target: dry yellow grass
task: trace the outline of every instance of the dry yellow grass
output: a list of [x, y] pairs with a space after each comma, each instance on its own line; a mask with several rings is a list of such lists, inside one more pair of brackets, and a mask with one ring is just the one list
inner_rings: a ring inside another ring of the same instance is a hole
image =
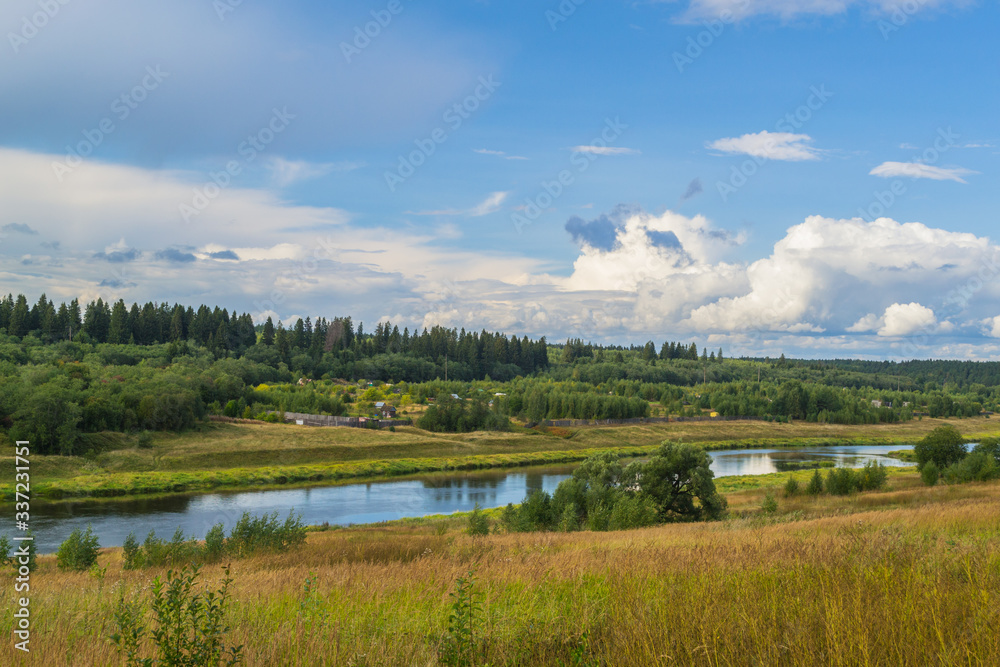
[[[306, 545], [294, 553], [235, 561], [230, 641], [246, 645], [247, 665], [435, 665], [456, 578], [474, 567], [483, 605], [480, 664], [737, 665], [1000, 665], [1000, 483], [922, 488], [913, 474], [893, 477], [890, 490], [843, 498], [779, 498], [779, 514], [764, 520], [757, 512], [762, 489], [730, 494], [733, 518], [719, 523], [674, 525], [616, 533], [528, 534], [472, 538], [460, 532], [461, 519], [311, 533]], [[112, 609], [116, 595], [144, 593], [156, 571], [122, 573], [117, 549], [101, 554], [109, 572], [102, 584], [89, 575], [60, 573], [47, 558], [32, 579], [33, 652], [28, 660], [15, 654], [8, 641], [0, 650], [0, 664], [97, 665], [121, 664], [106, 637], [112, 632]], [[324, 622], [299, 614], [303, 582], [315, 572]], [[0, 630], [10, 637], [12, 593], [6, 588]], [[206, 571], [205, 583], [219, 584], [218, 567]]]

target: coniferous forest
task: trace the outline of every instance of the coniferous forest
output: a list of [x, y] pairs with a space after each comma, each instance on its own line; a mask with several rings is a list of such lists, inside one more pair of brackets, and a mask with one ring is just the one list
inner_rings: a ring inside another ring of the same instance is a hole
[[880, 362], [852, 360], [732, 359], [721, 349], [711, 351], [692, 342], [649, 342], [639, 345], [601, 345], [572, 338], [560, 344], [504, 333], [435, 327], [418, 331], [380, 321], [369, 330], [348, 316], [305, 318], [288, 327], [269, 319], [256, 326], [250, 315], [217, 307], [94, 301], [56, 304], [43, 295], [31, 303], [23, 294], [0, 299], [0, 430], [13, 439], [33, 440], [42, 453], [79, 454], [92, 448], [92, 435], [103, 432], [182, 431], [213, 414], [239, 418], [276, 420], [281, 411], [336, 415], [375, 416], [377, 402], [397, 407], [403, 420], [408, 406], [423, 406], [415, 426], [436, 431], [504, 430], [512, 424], [565, 419], [623, 420], [647, 417], [794, 420], [848, 424], [890, 423], [928, 417], [970, 417], [995, 410], [1000, 399], [1000, 363], [955, 361]]

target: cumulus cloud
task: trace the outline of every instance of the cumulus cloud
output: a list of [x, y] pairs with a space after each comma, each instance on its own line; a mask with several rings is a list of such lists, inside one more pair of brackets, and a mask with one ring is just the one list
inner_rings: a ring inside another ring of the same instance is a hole
[[212, 252], [208, 253], [208, 257], [212, 259], [221, 260], [227, 260], [240, 261], [240, 258], [238, 254], [230, 250], [223, 250], [225, 251]]
[[974, 171], [958, 167], [948, 168], [938, 167], [917, 162], [897, 162], [889, 161], [881, 164], [870, 171], [869, 174], [886, 178], [901, 177], [920, 178], [936, 180], [950, 180], [962, 183], [966, 183], [962, 176], [979, 173]]
[[707, 148], [729, 154], [743, 154], [759, 158], [786, 161], [818, 160], [821, 156], [820, 150], [808, 145], [812, 140], [809, 135], [780, 132], [770, 132], [765, 130], [758, 133], [743, 135], [739, 137], [722, 138], [706, 144]]
[[[990, 244], [989, 239], [928, 227], [920, 223], [901, 223], [884, 218], [869, 223], [860, 219], [838, 220], [814, 216], [788, 230], [786, 236], [777, 243], [771, 256], [749, 264], [745, 271], [750, 288], [743, 296], [722, 298], [693, 310], [688, 323], [698, 331], [787, 331], [808, 328], [856, 333], [875, 332], [883, 337], [905, 335], [914, 328], [928, 327], [938, 332], [950, 330], [952, 322], [938, 322], [933, 311], [920, 302], [946, 303], [952, 290], [976, 276], [981, 267], [993, 263], [1000, 249]], [[995, 298], [998, 289], [991, 285], [984, 288], [982, 299]]]
[[985, 330], [988, 336], [995, 338], [1000, 338], [1000, 316], [995, 316], [984, 320]]
[[877, 333], [881, 336], [905, 336], [921, 331], [929, 332], [936, 328], [938, 324], [934, 311], [916, 302], [906, 304], [894, 303], [886, 308], [883, 317], [883, 324]]

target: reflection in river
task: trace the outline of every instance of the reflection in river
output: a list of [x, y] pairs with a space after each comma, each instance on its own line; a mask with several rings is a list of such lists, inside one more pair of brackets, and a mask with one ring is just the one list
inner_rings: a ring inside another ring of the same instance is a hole
[[[561, 481], [571, 476], [575, 464], [505, 470], [435, 473], [415, 477], [349, 485], [106, 501], [83, 501], [33, 507], [32, 524], [40, 553], [52, 553], [73, 529], [92, 525], [103, 546], [120, 546], [129, 532], [135, 532], [140, 543], [151, 530], [167, 540], [180, 525], [186, 535], [201, 539], [213, 525], [222, 522], [228, 532], [245, 510], [255, 514], [278, 512], [281, 519], [294, 509], [306, 524], [347, 524], [368, 523], [433, 514], [445, 514], [473, 509], [477, 503], [483, 507], [496, 507], [519, 502], [529, 493], [539, 489], [552, 492]], [[776, 461], [806, 461], [829, 460], [840, 466], [857, 467], [872, 459], [887, 465], [911, 465], [886, 457], [886, 453], [900, 445], [736, 450], [711, 452], [716, 477], [777, 472]]]

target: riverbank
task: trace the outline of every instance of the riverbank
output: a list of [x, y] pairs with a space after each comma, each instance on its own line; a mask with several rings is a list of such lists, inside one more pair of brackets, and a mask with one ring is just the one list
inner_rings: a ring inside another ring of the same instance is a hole
[[[888, 425], [852, 426], [804, 423], [782, 424], [763, 422], [687, 422], [603, 427], [519, 429], [505, 433], [438, 434], [406, 426], [395, 431], [260, 424], [204, 424], [192, 432], [155, 434], [147, 443], [115, 434], [102, 440], [107, 448], [84, 457], [32, 456], [32, 494], [37, 500], [138, 496], [344, 483], [448, 470], [470, 470], [574, 462], [601, 451], [613, 451], [622, 456], [646, 456], [666, 439], [698, 443], [711, 450], [824, 445], [910, 445], [936, 426], [951, 422], [968, 438], [1000, 434], [1000, 425], [993, 419], [942, 420], [928, 419]], [[13, 473], [0, 479], [0, 500], [10, 503], [14, 495]], [[3, 470], [13, 471], [12, 447], [7, 445], [2, 462]]]
[[[1000, 620], [995, 598], [1000, 588], [1000, 557], [993, 546], [1000, 537], [1000, 483], [924, 487], [913, 470], [892, 476], [887, 490], [842, 497], [777, 496], [778, 511], [767, 517], [759, 510], [766, 486], [727, 493], [732, 517], [722, 522], [671, 525], [612, 533], [529, 533], [472, 538], [464, 533], [465, 517], [438, 517], [309, 533], [305, 545], [291, 552], [233, 560], [227, 644], [244, 644], [245, 665], [379, 664], [436, 664], [447, 635], [457, 578], [474, 571], [472, 591], [480, 607], [472, 619], [474, 644], [482, 664], [657, 664], [665, 660], [687, 665], [752, 664], [1000, 664], [1000, 640], [992, 630]], [[120, 661], [107, 637], [115, 631], [113, 599], [147, 597], [150, 581], [165, 570], [121, 571], [121, 549], [107, 549], [98, 558], [104, 575], [59, 572], [52, 557], [42, 557], [32, 580], [32, 631], [45, 640], [31, 646], [38, 664], [64, 664], [70, 654], [76, 664], [112, 664]], [[206, 567], [201, 584], [218, 588], [223, 574], [219, 567]], [[0, 649], [0, 662], [16, 662], [9, 642]], [[10, 618], [10, 601], [4, 600], [4, 616]], [[772, 475], [775, 485], [788, 476]]]

